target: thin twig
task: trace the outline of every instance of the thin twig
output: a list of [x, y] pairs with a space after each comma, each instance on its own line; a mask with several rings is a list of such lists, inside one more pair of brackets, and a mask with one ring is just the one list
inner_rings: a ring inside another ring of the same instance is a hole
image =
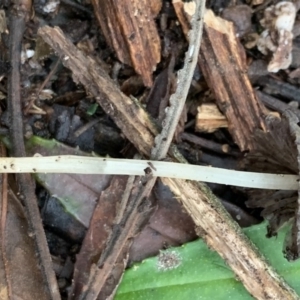
[[90, 121], [78, 129], [74, 132], [74, 136], [77, 138], [89, 129], [93, 127], [95, 125], [100, 122], [100, 118], [96, 119]]
[[292, 100], [296, 101], [300, 104], [300, 89], [293, 85], [286, 82], [280, 81], [276, 79], [269, 76], [270, 77], [265, 77], [261, 79], [260, 80], [260, 84], [265, 86], [278, 94], [283, 95], [281, 96], [285, 97], [291, 101]]
[[288, 110], [292, 111], [299, 119], [300, 117], [300, 110], [295, 108], [272, 96], [257, 90], [256, 93], [256, 94], [261, 101], [269, 108], [270, 108], [278, 112], [283, 113]]
[[151, 159], [158, 160], [165, 158], [170, 146], [184, 106], [188, 93], [198, 58], [202, 35], [205, 6], [206, 0], [196, 0], [196, 10], [191, 22], [192, 29], [189, 35], [189, 47], [185, 59], [183, 69], [179, 71], [176, 91], [170, 98], [170, 107], [167, 108], [165, 120], [163, 122], [163, 128], [160, 134], [155, 139], [155, 146], [152, 150], [151, 155]]
[[[26, 156], [23, 135], [23, 126], [20, 91], [20, 67], [21, 63], [20, 60], [21, 56], [20, 52], [21, 48], [23, 34], [26, 23], [26, 18], [29, 14], [31, 10], [31, 1], [21, 1], [21, 3], [16, 3], [12, 10], [10, 18], [10, 40], [9, 45], [11, 69], [8, 78], [8, 109], [11, 119], [11, 125], [10, 130], [12, 145], [12, 151], [13, 155], [20, 157]], [[25, 205], [25, 209], [30, 229], [34, 238], [40, 261], [41, 267], [43, 272], [45, 283], [49, 292], [50, 299], [56, 300], [60, 299], [60, 295], [52, 264], [50, 255], [38, 207], [32, 177], [28, 174], [18, 174], [16, 178], [20, 188], [20, 193]]]
[[74, 1], [70, 0], [64, 0], [60, 1], [67, 5], [76, 8], [74, 9], [80, 10], [85, 13], [89, 16], [92, 16], [93, 15], [93, 11], [90, 9], [89, 9], [82, 5]]
[[241, 152], [233, 150], [229, 145], [220, 144], [213, 141], [208, 140], [192, 134], [184, 132], [180, 135], [181, 139], [187, 141], [196, 145], [198, 145], [203, 148], [206, 149], [219, 153], [224, 154], [235, 156], [241, 156]]

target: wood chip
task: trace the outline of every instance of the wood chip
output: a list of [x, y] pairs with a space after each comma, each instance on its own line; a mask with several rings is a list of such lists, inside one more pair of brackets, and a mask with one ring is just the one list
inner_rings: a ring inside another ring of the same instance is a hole
[[212, 103], [213, 104], [204, 104], [200, 106], [197, 108], [198, 112], [196, 119], [195, 129], [196, 131], [212, 133], [213, 132], [220, 128], [226, 128], [228, 127], [228, 123], [226, 117], [221, 113], [216, 105]]

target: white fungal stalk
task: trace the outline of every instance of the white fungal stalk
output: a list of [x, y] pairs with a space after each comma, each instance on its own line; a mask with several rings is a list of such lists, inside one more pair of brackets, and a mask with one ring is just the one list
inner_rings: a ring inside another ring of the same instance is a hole
[[203, 166], [199, 166], [169, 162], [154, 161], [125, 159], [120, 159], [93, 157], [71, 156], [50, 156], [46, 157], [36, 156], [35, 157], [17, 158], [0, 158], [0, 173], [66, 173], [89, 174], [137, 175], [144, 175], [151, 170], [153, 176], [185, 179], [206, 182], [253, 188], [269, 189], [292, 190], [298, 190], [298, 175], [274, 174], [259, 173], [238, 171], [218, 168]]

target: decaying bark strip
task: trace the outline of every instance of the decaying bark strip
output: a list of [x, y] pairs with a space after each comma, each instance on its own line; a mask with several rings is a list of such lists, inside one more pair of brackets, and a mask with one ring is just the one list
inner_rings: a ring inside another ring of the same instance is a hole
[[160, 62], [161, 50], [160, 40], [154, 19], [154, 16], [148, 1], [144, 0], [93, 0], [94, 11], [107, 42], [115, 51], [120, 61], [126, 64], [133, 66], [136, 72], [142, 76], [144, 84], [149, 87], [153, 85], [152, 76], [152, 72], [156, 69], [156, 65]]
[[224, 213], [223, 208], [215, 197], [207, 187], [207, 186], [200, 183], [167, 178], [161, 178], [162, 182], [170, 187], [176, 195], [187, 211], [192, 217], [196, 225], [197, 232], [211, 248], [218, 252], [219, 254], [232, 269], [252, 296], [257, 299], [300, 299], [298, 295], [287, 285], [267, 262], [259, 252], [255, 245], [243, 235], [241, 229], [237, 224], [232, 222], [231, 217]]
[[[201, 234], [210, 246], [217, 251], [234, 271], [252, 296], [261, 299], [300, 299], [297, 295], [274, 270], [267, 263], [256, 248], [243, 233], [241, 229], [231, 218], [220, 203], [205, 184], [181, 180], [162, 178], [163, 182], [169, 186], [174, 194], [180, 198], [180, 200], [189, 212], [198, 227]], [[124, 95], [115, 87], [113, 82], [99, 67], [95, 67], [96, 63], [92, 58], [84, 56], [70, 41], [66, 39], [61, 31], [57, 28], [43, 27], [38, 31], [44, 40], [62, 57], [64, 65], [72, 70], [74, 79], [86, 86], [90, 93], [94, 95], [107, 114], [112, 117], [123, 133], [135, 146], [141, 153], [149, 157], [157, 130], [142, 107]], [[184, 161], [176, 151], [176, 147], [171, 147], [172, 154], [180, 160]]]
[[187, 38], [188, 38], [188, 34], [190, 29], [190, 16], [186, 14], [184, 7], [184, 6], [186, 2], [184, 2], [181, 0], [172, 0], [172, 4], [176, 13], [178, 19], [181, 25], [183, 33], [184, 33]]
[[203, 38], [199, 58], [199, 62], [201, 69], [208, 84], [214, 94], [219, 107], [226, 116], [229, 122], [228, 128], [234, 140], [239, 146], [241, 151], [252, 150], [254, 147], [252, 135], [254, 130], [261, 129], [265, 130], [265, 126], [263, 117], [264, 111], [264, 107], [257, 98], [248, 77], [245, 59], [245, 54], [236, 36], [233, 23], [215, 16], [211, 10], [208, 10], [205, 15], [204, 23]]
[[[229, 122], [228, 128], [234, 140], [239, 146], [241, 151], [251, 150], [254, 146], [252, 136], [253, 132], [259, 128], [265, 130], [265, 126], [263, 117], [264, 113], [264, 107], [255, 95], [247, 74], [246, 59], [244, 51], [237, 38], [234, 27], [232, 23], [221, 18], [215, 16], [211, 10], [207, 10], [204, 17], [203, 39], [199, 57], [199, 64], [206, 80], [210, 88], [214, 94], [219, 107], [226, 116]], [[173, 0], [173, 5], [182, 27], [185, 33], [189, 26], [188, 21], [190, 17], [188, 15], [181, 0]]]

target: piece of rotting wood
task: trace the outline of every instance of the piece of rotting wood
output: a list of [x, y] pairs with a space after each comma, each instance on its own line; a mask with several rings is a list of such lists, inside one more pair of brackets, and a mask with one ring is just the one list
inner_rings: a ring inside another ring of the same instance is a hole
[[[233, 138], [240, 148], [241, 151], [252, 150], [254, 147], [254, 141], [252, 137], [253, 132], [258, 129], [265, 130], [264, 117], [265, 112], [264, 107], [257, 98], [248, 77], [247, 72], [245, 52], [237, 38], [233, 23], [216, 16], [211, 10], [207, 10], [204, 17], [203, 37], [198, 61], [207, 83], [214, 94], [215, 98], [220, 109], [225, 115], [228, 121], [228, 128]], [[188, 6], [180, 0], [173, 0], [173, 5], [184, 32], [187, 32], [189, 16], [191, 5]]]
[[161, 58], [161, 47], [160, 40], [154, 19], [155, 15], [160, 9], [160, 1], [154, 1], [154, 5], [149, 4], [153, 1], [139, 0], [92, 0], [95, 13], [101, 28], [107, 42], [114, 50], [119, 60], [124, 63], [133, 67], [138, 74], [140, 74], [145, 85], [149, 87], [153, 85], [152, 73], [156, 68], [157, 63], [159, 63]]
[[186, 37], [188, 37], [188, 35], [190, 28], [190, 21], [189, 21], [191, 16], [188, 13], [186, 9], [186, 5], [189, 5], [189, 3], [194, 3], [192, 2], [184, 2], [181, 0], [172, 0], [172, 4], [176, 13], [178, 19], [181, 25], [183, 31]]
[[247, 69], [245, 61], [245, 53], [236, 36], [235, 30], [232, 22], [229, 22], [219, 17], [216, 17], [212, 11], [208, 10], [205, 15], [204, 20], [203, 40], [201, 47], [199, 58], [199, 62], [201, 69], [208, 84], [215, 96], [218, 105], [222, 112], [226, 115], [228, 122], [228, 128], [235, 141], [239, 146], [241, 151], [251, 150], [255, 147], [252, 135], [256, 129], [261, 129], [265, 130], [264, 117], [264, 107], [257, 98], [247, 75]]

